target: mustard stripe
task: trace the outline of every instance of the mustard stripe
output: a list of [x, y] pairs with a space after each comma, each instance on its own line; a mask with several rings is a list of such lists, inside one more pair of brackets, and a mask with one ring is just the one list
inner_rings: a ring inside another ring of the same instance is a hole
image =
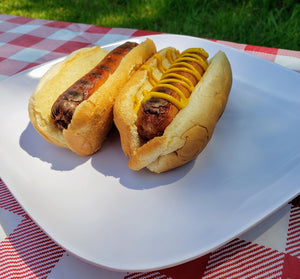
[[[166, 72], [171, 72], [182, 71], [190, 73], [195, 76], [198, 81], [201, 79], [201, 76], [199, 72], [195, 70], [195, 68], [191, 65], [187, 63], [181, 62], [180, 63], [172, 65]], [[174, 69], [173, 67], [174, 65]]]
[[157, 65], [158, 69], [162, 72], [165, 72], [166, 70], [167, 69], [163, 66], [162, 61], [162, 56], [158, 53], [157, 52], [154, 56], [157, 60]]
[[169, 84], [166, 83], [166, 84], [162, 82], [163, 83], [158, 83], [154, 88], [153, 86], [152, 90], [163, 87], [166, 88], [168, 88], [175, 91], [182, 100], [185, 100], [186, 98], [182, 91], [180, 89], [173, 85]]
[[182, 55], [188, 53], [197, 53], [204, 56], [206, 58], [210, 57], [209, 56], [207, 52], [202, 48], [191, 48], [187, 49], [180, 54]]
[[137, 114], [140, 108], [141, 104], [142, 103], [139, 103], [134, 106], [134, 110], [135, 114]]
[[166, 52], [166, 56], [168, 60], [171, 64], [174, 63], [175, 59], [174, 59], [172, 54], [174, 53], [169, 49], [167, 49]]
[[190, 88], [194, 88], [194, 86], [191, 80], [190, 80], [186, 77], [175, 73], [169, 72], [171, 73], [165, 73], [162, 77], [162, 79], [173, 77], [177, 79], [182, 80], [188, 84]]
[[154, 86], [155, 86], [156, 83], [158, 83], [158, 81], [154, 76], [152, 72], [152, 68], [148, 65], [144, 65], [140, 67], [142, 68], [140, 69], [145, 69], [148, 73], [148, 77], [149, 81], [153, 87]]
[[144, 88], [142, 92], [143, 96], [143, 100], [142, 98], [141, 102], [137, 103], [135, 102], [134, 108], [134, 112], [137, 114], [139, 110], [142, 103], [144, 103], [144, 99], [145, 99], [147, 94], [149, 94], [149, 91], [145, 89]]
[[159, 84], [166, 83], [179, 83], [185, 87], [189, 92], [193, 92], [192, 91], [194, 87], [195, 86], [190, 87], [192, 86], [188, 86], [190, 85], [185, 82], [185, 81], [174, 78], [164, 78], [160, 80]]
[[189, 56], [185, 56], [181, 57], [178, 59], [177, 59], [175, 63], [178, 62], [191, 61], [196, 63], [201, 67], [202, 67], [205, 72], [208, 66], [206, 62], [199, 56], [195, 55], [194, 57]]

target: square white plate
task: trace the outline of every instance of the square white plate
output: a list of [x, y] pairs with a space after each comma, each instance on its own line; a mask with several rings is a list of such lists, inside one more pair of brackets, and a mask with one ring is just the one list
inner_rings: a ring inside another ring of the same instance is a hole
[[[145, 170], [137, 172], [131, 171], [127, 166], [127, 160], [121, 149], [118, 135], [115, 130], [97, 154], [87, 157], [81, 157], [47, 142], [36, 132], [30, 123], [27, 111], [28, 100], [39, 79], [53, 62], [19, 74], [0, 83], [0, 125], [1, 129], [0, 146], [0, 175], [14, 196], [36, 223], [53, 239], [68, 251], [91, 263], [114, 270], [143, 271], [167, 267], [188, 261], [209, 252], [237, 236], [262, 220], [300, 193], [300, 78], [298, 74], [273, 63], [235, 49], [206, 40], [181, 35], [150, 35], [159, 49], [169, 46], [174, 46], [181, 50], [191, 47], [204, 47], [211, 57], [219, 50], [223, 50], [230, 60], [233, 72], [233, 84], [227, 107], [215, 130], [212, 140], [197, 159], [178, 169], [158, 175]], [[146, 37], [139, 37], [131, 40], [142, 42]], [[106, 47], [111, 50], [117, 43]]]

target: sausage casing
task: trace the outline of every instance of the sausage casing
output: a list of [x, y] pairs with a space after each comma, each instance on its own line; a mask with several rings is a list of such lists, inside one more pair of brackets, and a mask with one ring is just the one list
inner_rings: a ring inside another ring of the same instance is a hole
[[53, 105], [51, 111], [51, 116], [56, 126], [60, 129], [67, 129], [67, 128], [71, 121], [75, 110], [78, 105], [83, 101], [89, 98], [89, 96], [93, 94], [93, 92], [99, 88], [118, 67], [123, 57], [131, 50], [139, 44], [132, 42], [126, 42], [116, 48], [106, 55], [106, 56], [98, 65], [72, 85], [59, 96]]
[[[206, 69], [206, 67], [196, 61], [196, 59], [192, 59], [187, 54], [185, 58], [180, 56], [168, 70], [172, 73], [170, 78], [167, 71], [162, 77], [163, 82], [159, 82], [151, 91], [167, 94], [180, 101], [182, 93], [186, 99], [188, 99], [193, 89], [199, 81], [201, 77]], [[150, 140], [155, 137], [160, 136], [164, 133], [165, 128], [170, 124], [179, 111], [179, 108], [171, 102], [164, 98], [152, 97], [141, 104], [140, 108], [137, 114], [136, 126], [140, 137], [146, 140]], [[207, 56], [201, 52], [196, 52], [194, 53], [191, 51], [192, 56], [198, 55], [197, 56], [206, 63]], [[193, 70], [186, 71], [185, 68], [192, 68]]]

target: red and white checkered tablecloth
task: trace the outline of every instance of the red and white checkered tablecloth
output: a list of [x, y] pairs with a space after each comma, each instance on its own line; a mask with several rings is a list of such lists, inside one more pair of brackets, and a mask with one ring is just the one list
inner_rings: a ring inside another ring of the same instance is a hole
[[[129, 273], [109, 271], [86, 263], [71, 255], [50, 239], [29, 217], [11, 194], [6, 186], [0, 178], [0, 278], [45, 278], [49, 279], [66, 278], [75, 278], [140, 279], [144, 278], [151, 279], [171, 278], [175, 279], [234, 278], [300, 278], [300, 196], [292, 202], [286, 205], [258, 225], [237, 238], [216, 250], [188, 263], [162, 270], [140, 273]], [[137, 36], [154, 34], [154, 32], [131, 29], [111, 28], [82, 24], [36, 19], [0, 14], [0, 81], [27, 69], [65, 55], [76, 49], [92, 45], [102, 45]], [[216, 41], [253, 54], [282, 65], [300, 73], [300, 51], [294, 51], [255, 46], [223, 41]]]

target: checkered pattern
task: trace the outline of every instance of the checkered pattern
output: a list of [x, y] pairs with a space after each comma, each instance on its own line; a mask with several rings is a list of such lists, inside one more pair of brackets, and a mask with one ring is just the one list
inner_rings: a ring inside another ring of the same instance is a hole
[[135, 29], [125, 29], [101, 27], [84, 24], [51, 21], [12, 16], [0, 14], [0, 80], [32, 67], [63, 56], [79, 48], [94, 45], [103, 45], [135, 36], [149, 35], [155, 32], [140, 31]]
[[[174, 267], [152, 272], [134, 273], [118, 273], [101, 269], [85, 263], [70, 255], [43, 233], [39, 228], [28, 216], [13, 197], [0, 178], [0, 278], [85, 278], [156, 279], [167, 278], [171, 279], [238, 278], [288, 278], [293, 279], [300, 278], [300, 205], [299, 198], [284, 207], [281, 216], [272, 216], [260, 225], [216, 250], [192, 261]], [[82, 24], [27, 18], [0, 14], [0, 80], [32, 67], [65, 55], [79, 48], [91, 45], [102, 45], [136, 36], [155, 34], [152, 32], [130, 29], [109, 28]], [[256, 55], [300, 72], [300, 52], [240, 44], [223, 41], [218, 42]], [[267, 231], [257, 236], [261, 230], [261, 226], [265, 226]]]
[[[259, 240], [251, 241], [244, 240], [244, 234], [239, 238], [235, 239], [211, 253], [197, 259], [181, 265], [163, 270], [151, 272], [133, 273], [127, 274], [123, 279], [159, 279], [163, 278], [167, 279], [182, 279], [186, 278], [195, 279], [223, 279], [227, 278], [238, 279], [245, 278], [250, 279], [255, 278], [266, 279], [293, 279], [300, 278], [300, 203], [296, 199], [284, 209], [289, 213], [280, 217], [287, 220], [288, 225], [285, 232], [284, 239], [274, 238], [274, 246], [276, 241], [282, 241], [285, 247], [282, 251], [269, 246], [265, 240], [264, 246]], [[263, 235], [265, 237], [271, 237], [277, 234], [276, 228]], [[254, 229], [252, 234], [256, 234]]]

